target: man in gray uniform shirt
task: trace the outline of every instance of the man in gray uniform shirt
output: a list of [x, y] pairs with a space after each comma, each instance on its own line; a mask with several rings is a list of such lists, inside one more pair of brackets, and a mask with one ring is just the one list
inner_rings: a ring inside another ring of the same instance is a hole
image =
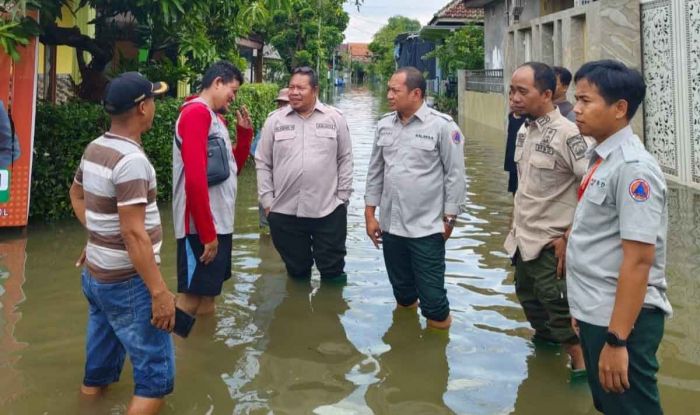
[[[389, 80], [387, 98], [392, 112], [384, 115], [379, 121], [368, 171], [365, 199], [365, 216], [367, 232], [377, 249], [382, 242], [386, 268], [398, 305], [404, 307], [417, 307], [420, 301], [421, 312], [428, 320], [428, 326], [447, 330], [451, 323], [449, 304], [444, 286], [445, 262], [445, 242], [451, 234], [456, 218], [465, 199], [464, 140], [459, 128], [449, 116], [429, 108], [424, 101], [426, 82], [420, 71], [412, 67], [405, 67], [398, 70]], [[380, 222], [375, 219], [376, 206], [380, 206]]]
[[658, 163], [632, 131], [629, 122], [644, 98], [646, 88], [641, 74], [616, 61], [604, 60], [584, 64], [575, 75], [577, 105], [573, 108], [581, 132], [597, 140], [590, 159], [590, 167], [579, 188], [579, 200], [569, 237], [566, 266], [572, 323], [580, 338], [588, 371], [588, 380], [596, 409], [608, 415], [661, 415], [662, 411], [656, 377], [659, 368], [656, 353], [663, 336], [665, 316], [673, 314], [667, 295], [666, 266], [666, 243], [668, 219], [667, 190], [664, 176]]
[[343, 280], [346, 276], [344, 272], [344, 258], [346, 254], [347, 212], [346, 207], [352, 192], [352, 148], [347, 122], [338, 110], [318, 101], [318, 79], [312, 68], [302, 67], [293, 70], [289, 85], [289, 105], [281, 108], [269, 115], [264, 125], [259, 143], [255, 153], [259, 200], [267, 216], [273, 243], [285, 263], [289, 276], [296, 278], [309, 278], [314, 261], [323, 280]]

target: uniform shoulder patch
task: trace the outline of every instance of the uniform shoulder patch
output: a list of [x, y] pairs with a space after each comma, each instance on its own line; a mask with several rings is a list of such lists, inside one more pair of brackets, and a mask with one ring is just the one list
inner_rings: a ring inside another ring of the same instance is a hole
[[380, 116], [380, 120], [381, 119], [391, 116], [395, 115], [397, 113], [394, 111], [386, 113], [384, 113], [384, 114]]
[[459, 130], [455, 129], [450, 133], [451, 138], [453, 143], [458, 144], [462, 143], [463, 137]]
[[651, 188], [649, 182], [643, 179], [639, 178], [632, 181], [629, 186], [629, 193], [633, 200], [637, 202], [644, 202], [648, 200], [651, 194]]
[[575, 159], [577, 161], [585, 157], [586, 151], [587, 153], [588, 145], [581, 134], [568, 138], [566, 142], [568, 147]]

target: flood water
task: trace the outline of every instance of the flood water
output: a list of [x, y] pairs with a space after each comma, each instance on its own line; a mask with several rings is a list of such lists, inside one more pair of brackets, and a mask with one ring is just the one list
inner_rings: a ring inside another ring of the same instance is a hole
[[[503, 138], [467, 139], [468, 204], [447, 244], [447, 286], [454, 322], [449, 334], [425, 329], [425, 319], [406, 309], [397, 312], [381, 255], [366, 237], [363, 218], [365, 177], [377, 117], [382, 113], [381, 102], [369, 89], [355, 89], [339, 94], [335, 103], [346, 115], [352, 132], [355, 160], [355, 180], [348, 221], [347, 285], [322, 285], [316, 273], [307, 283], [289, 280], [267, 234], [258, 229], [254, 169], [249, 164], [239, 180], [234, 241], [234, 277], [225, 284], [215, 317], [200, 318], [188, 340], [176, 339], [177, 372], [175, 392], [168, 397], [164, 414], [538, 414], [595, 414], [586, 384], [569, 382], [565, 354], [555, 348], [536, 348], [529, 340], [532, 333], [515, 298], [511, 267], [502, 247], [509, 222], [512, 203], [502, 168]], [[129, 364], [118, 383], [98, 402], [84, 402], [78, 395], [84, 361], [84, 338], [87, 309], [80, 287], [79, 271], [72, 266], [85, 241], [85, 233], [75, 220], [53, 225], [30, 227], [27, 239], [0, 233], [0, 414], [123, 414], [133, 389]], [[663, 405], [667, 414], [700, 414], [700, 281], [700, 193], [672, 186], [670, 205], [668, 277], [675, 317], [668, 321], [659, 356], [661, 367], [659, 380]], [[175, 249], [169, 205], [162, 207], [164, 234], [162, 271], [170, 287], [175, 287]]]

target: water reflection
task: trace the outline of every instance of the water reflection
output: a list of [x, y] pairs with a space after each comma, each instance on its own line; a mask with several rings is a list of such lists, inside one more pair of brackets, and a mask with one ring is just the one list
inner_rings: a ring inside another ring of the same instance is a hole
[[567, 372], [561, 370], [568, 360], [565, 353], [558, 347], [544, 345], [532, 346], [532, 353], [527, 358], [527, 376], [518, 387], [515, 405], [512, 413], [520, 415], [534, 415], [543, 414], [543, 404], [553, 410], [557, 408], [570, 415], [592, 415], [598, 413], [591, 405], [592, 400], [585, 378], [575, 379], [569, 383]]
[[[386, 414], [454, 414], [443, 402], [443, 396], [447, 390], [449, 370], [446, 351], [449, 340], [449, 333], [430, 329], [424, 329], [421, 325], [417, 311], [413, 309], [396, 309], [393, 313], [392, 324], [381, 339], [391, 349], [376, 358], [381, 368], [377, 375], [380, 381], [372, 385], [366, 393], [367, 405], [377, 413]], [[407, 356], [413, 356], [411, 360], [407, 362]]]
[[348, 307], [342, 296], [342, 286], [324, 283], [317, 289], [312, 289], [307, 281], [287, 280], [287, 296], [278, 307], [268, 330], [268, 344], [259, 361], [260, 369], [254, 382], [269, 391], [268, 405], [276, 413], [311, 413], [318, 407], [338, 402], [351, 393], [356, 386], [344, 377], [363, 357], [347, 338], [339, 317]]
[[26, 299], [22, 288], [25, 281], [26, 237], [17, 239], [0, 242], [0, 326], [1, 330], [0, 341], [0, 407], [6, 405], [15, 400], [24, 392], [24, 374], [17, 366], [21, 356], [20, 352], [27, 347], [27, 343], [18, 340], [15, 336], [15, 330], [22, 316], [18, 306]]

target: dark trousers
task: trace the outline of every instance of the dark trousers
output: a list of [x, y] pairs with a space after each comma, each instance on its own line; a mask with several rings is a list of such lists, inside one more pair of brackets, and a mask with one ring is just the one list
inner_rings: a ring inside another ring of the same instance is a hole
[[384, 232], [382, 236], [383, 252], [387, 271], [396, 300], [401, 306], [409, 306], [420, 300], [421, 313], [427, 318], [436, 321], [444, 321], [449, 315], [450, 309], [444, 285], [445, 265], [445, 241], [441, 233], [419, 238], [410, 238], [394, 235]]
[[284, 262], [289, 276], [296, 278], [306, 278], [310, 277], [312, 265], [315, 263], [323, 279], [344, 277], [344, 258], [346, 254], [347, 212], [345, 205], [340, 205], [328, 216], [321, 218], [304, 218], [272, 212], [268, 216], [270, 231], [273, 243]]
[[627, 347], [629, 359], [628, 377], [630, 385], [630, 389], [621, 394], [614, 393], [606, 393], [602, 388], [599, 380], [598, 367], [600, 354], [605, 344], [608, 328], [594, 325], [579, 321], [580, 335], [588, 376], [588, 380], [596, 409], [607, 415], [658, 415], [663, 414], [661, 407], [656, 377], [659, 367], [656, 357], [656, 353], [663, 336], [665, 317], [661, 310], [643, 308], [627, 341]]
[[578, 344], [578, 339], [571, 326], [571, 322], [568, 301], [566, 293], [566, 282], [564, 278], [560, 279], [556, 276], [557, 261], [553, 248], [547, 248], [542, 250], [538, 257], [529, 261], [523, 261], [518, 251], [515, 258], [515, 285], [516, 293], [526, 316], [535, 332], [535, 338], [556, 343], [571, 344]]

